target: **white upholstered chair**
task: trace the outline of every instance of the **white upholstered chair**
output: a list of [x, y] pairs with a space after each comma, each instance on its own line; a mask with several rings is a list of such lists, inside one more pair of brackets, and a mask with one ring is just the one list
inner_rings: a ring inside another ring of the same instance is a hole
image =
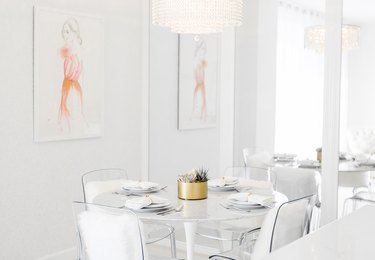
[[137, 215], [131, 211], [123, 208], [116, 208], [88, 203], [80, 202], [73, 202], [73, 209], [78, 237], [79, 246], [78, 255], [78, 260], [150, 260], [155, 258], [149, 257], [145, 243], [145, 238], [143, 230], [143, 224], [138, 219]]
[[[121, 189], [123, 181], [128, 179], [127, 173], [124, 169], [118, 168], [110, 168], [106, 169], [100, 169], [91, 171], [86, 173], [82, 175], [82, 185], [84, 200], [84, 202], [89, 203], [93, 203], [94, 198], [100, 194], [110, 192], [115, 192]], [[151, 244], [157, 242], [169, 237], [170, 241], [171, 249], [171, 255], [174, 259], [176, 256], [176, 250], [174, 228], [171, 226], [163, 223], [148, 221], [143, 223], [145, 230], [145, 244]]]

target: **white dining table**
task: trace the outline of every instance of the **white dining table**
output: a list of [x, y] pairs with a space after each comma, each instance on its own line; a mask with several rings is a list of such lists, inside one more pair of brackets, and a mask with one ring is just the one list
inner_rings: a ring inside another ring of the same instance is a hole
[[[182, 200], [177, 198], [177, 183], [174, 188], [172, 184], [167, 188], [157, 193], [152, 193], [158, 196], [169, 199], [174, 206], [183, 205], [182, 211], [178, 212], [171, 212], [170, 214], [162, 215], [158, 215], [155, 213], [136, 213], [141, 220], [148, 220], [166, 222], [168, 223], [175, 222], [183, 223], [185, 232], [187, 260], [194, 260], [194, 249], [197, 227], [199, 223], [208, 222], [227, 221], [245, 219], [251, 223], [251, 221], [258, 223], [260, 216], [262, 219], [269, 210], [269, 208], [254, 209], [249, 212], [230, 210], [226, 209], [221, 205], [229, 195], [236, 192], [215, 192], [209, 191], [207, 199], [201, 200]], [[132, 196], [122, 195], [121, 190], [117, 193], [103, 193], [94, 198], [94, 203], [116, 207], [124, 207], [125, 200], [131, 198]], [[275, 198], [276, 202], [275, 206], [287, 201], [287, 197], [281, 193], [275, 192]]]
[[[375, 167], [367, 166], [362, 165], [355, 161], [339, 161], [339, 173], [338, 177], [339, 177], [338, 183], [340, 187], [356, 188], [361, 187], [368, 187], [370, 183], [371, 172], [375, 171]], [[321, 172], [321, 167], [309, 167], [301, 165], [294, 163], [276, 163], [276, 167], [288, 167], [295, 168], [312, 169]]]
[[261, 260], [278, 260], [282, 259], [295, 260], [366, 260], [375, 259], [374, 240], [375, 242], [375, 205], [366, 206], [350, 214], [323, 227], [315, 232], [308, 235], [292, 243], [273, 252]]

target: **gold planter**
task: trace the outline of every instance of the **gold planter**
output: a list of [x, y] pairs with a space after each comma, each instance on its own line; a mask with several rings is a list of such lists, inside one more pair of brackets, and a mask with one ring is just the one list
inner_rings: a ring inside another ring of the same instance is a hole
[[322, 158], [322, 148], [318, 148], [316, 149], [317, 155], [317, 159], [321, 164]]
[[207, 197], [207, 191], [208, 189], [207, 182], [193, 183], [186, 183], [178, 181], [178, 196], [180, 199], [189, 200], [197, 200], [206, 199]]

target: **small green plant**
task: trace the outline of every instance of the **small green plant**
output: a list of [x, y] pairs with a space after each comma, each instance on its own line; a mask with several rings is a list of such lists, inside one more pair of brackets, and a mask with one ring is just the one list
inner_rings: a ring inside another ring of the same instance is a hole
[[179, 182], [190, 183], [194, 183], [207, 182], [208, 180], [208, 169], [203, 168], [199, 168], [199, 169], [194, 168], [187, 173], [182, 175], [179, 175], [178, 180]]

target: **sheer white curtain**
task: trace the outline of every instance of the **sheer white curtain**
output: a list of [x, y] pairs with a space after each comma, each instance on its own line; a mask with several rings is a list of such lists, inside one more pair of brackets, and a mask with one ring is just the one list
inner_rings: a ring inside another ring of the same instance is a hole
[[277, 68], [276, 101], [275, 144], [275, 151], [278, 153], [296, 153], [301, 158], [305, 158], [316, 159], [316, 148], [321, 147], [322, 139], [323, 109], [324, 59], [323, 54], [310, 50], [304, 49], [304, 32], [306, 27], [313, 25], [324, 24], [324, 18], [305, 10], [292, 7], [283, 6], [279, 6], [278, 27]]

